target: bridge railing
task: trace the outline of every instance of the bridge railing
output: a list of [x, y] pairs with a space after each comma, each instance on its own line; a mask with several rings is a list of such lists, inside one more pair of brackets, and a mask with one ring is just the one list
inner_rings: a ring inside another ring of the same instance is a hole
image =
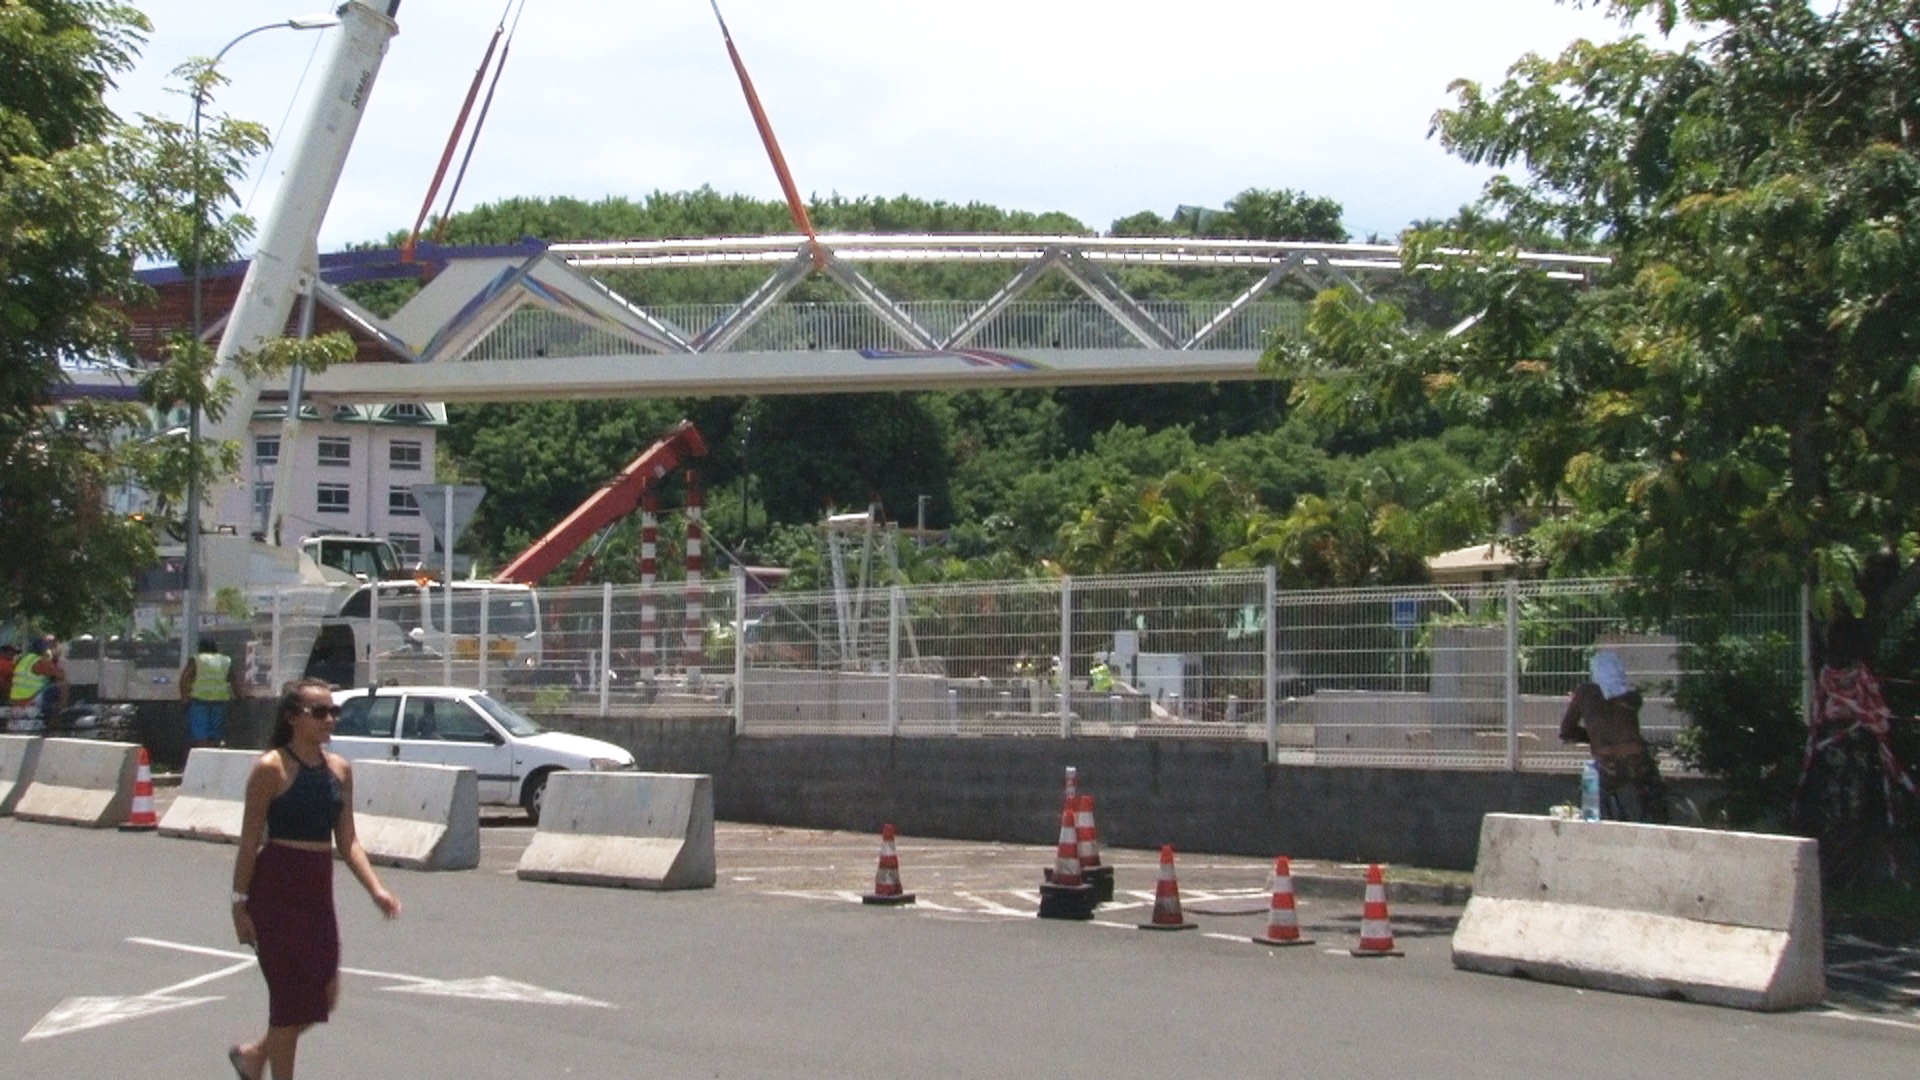
[[[836, 350], [907, 346], [869, 305], [856, 301], [779, 304], [767, 310], [730, 348], [735, 352]], [[1141, 343], [1093, 301], [1017, 301], [1007, 305], [966, 344], [970, 347], [990, 350], [1139, 348]], [[595, 355], [644, 355], [646, 350], [618, 335], [552, 311], [528, 307], [514, 313], [467, 356], [471, 360], [504, 360]], [[1249, 303], [1197, 347], [1205, 349], [1262, 349], [1278, 335], [1298, 335], [1304, 326], [1307, 306], [1297, 301], [1277, 299]], [[1227, 303], [1207, 301], [1148, 301], [1141, 304], [1176, 339], [1186, 341], [1226, 310]], [[939, 339], [944, 340], [980, 307], [973, 301], [901, 301], [898, 306]], [[650, 307], [648, 313], [691, 339], [733, 310], [725, 304], [681, 304]]]

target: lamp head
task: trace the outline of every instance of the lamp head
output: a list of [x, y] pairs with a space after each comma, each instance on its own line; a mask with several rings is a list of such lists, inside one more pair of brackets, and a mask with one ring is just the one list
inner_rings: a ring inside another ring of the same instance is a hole
[[287, 20], [285, 25], [290, 28], [298, 30], [309, 30], [324, 29], [340, 25], [340, 20], [337, 16], [330, 14], [319, 15], [294, 17]]

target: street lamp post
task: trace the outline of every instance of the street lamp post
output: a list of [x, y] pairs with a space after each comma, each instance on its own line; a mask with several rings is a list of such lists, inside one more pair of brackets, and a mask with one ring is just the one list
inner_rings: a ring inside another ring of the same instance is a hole
[[[181, 662], [183, 666], [192, 657], [198, 630], [201, 575], [201, 517], [202, 485], [200, 471], [201, 410], [197, 397], [189, 402], [188, 440], [189, 448], [188, 497], [182, 625]], [[203, 78], [193, 88], [192, 122], [193, 186], [191, 247], [191, 329], [193, 348], [197, 351], [203, 345], [203, 273], [204, 207], [201, 178], [204, 165], [201, 122], [207, 87]], [[254, 27], [233, 38], [215, 54], [207, 70], [211, 74], [228, 51], [247, 38], [272, 29], [319, 30], [338, 25], [341, 20], [332, 14], [291, 18]]]

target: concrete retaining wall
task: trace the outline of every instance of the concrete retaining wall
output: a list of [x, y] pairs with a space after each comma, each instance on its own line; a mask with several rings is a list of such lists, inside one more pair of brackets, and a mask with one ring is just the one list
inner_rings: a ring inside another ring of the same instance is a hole
[[160, 833], [166, 836], [232, 843], [239, 841], [247, 780], [260, 755], [257, 751], [196, 748], [189, 752], [176, 796], [158, 824]]
[[713, 782], [711, 776], [640, 773], [556, 772], [549, 780], [540, 825], [516, 868], [520, 879], [662, 890], [712, 887], [716, 882]]
[[480, 852], [477, 777], [471, 768], [361, 760], [353, 764], [355, 830], [371, 861], [379, 864], [426, 870], [472, 869], [478, 865]]
[[1579, 986], [1770, 1011], [1816, 1004], [1824, 998], [1824, 956], [1817, 846], [1811, 839], [1754, 834], [1498, 814], [1485, 820], [1472, 896], [1453, 938], [1453, 962], [1463, 969], [1528, 977]]
[[18, 799], [32, 780], [43, 739], [37, 736], [0, 736], [0, 816], [11, 814]]
[[[1167, 842], [1184, 851], [1383, 862], [1470, 871], [1475, 863], [1482, 817], [1489, 812], [1537, 813], [1578, 799], [1577, 775], [1481, 770], [1268, 765], [1260, 743], [1193, 739], [915, 738], [820, 736], [735, 738], [725, 717], [699, 719], [569, 718], [559, 727], [628, 747], [645, 770], [712, 775], [715, 810], [726, 821], [872, 832], [889, 820], [911, 835], [1052, 845], [1058, 839], [1058, 798], [1064, 765], [1078, 766], [1087, 792], [1094, 794], [1103, 842], [1152, 850]], [[1713, 790], [1702, 781], [1670, 780], [1670, 788], [1704, 802]]]
[[15, 803], [14, 816], [23, 820], [90, 827], [115, 827], [126, 822], [132, 801], [140, 748], [137, 744], [86, 740], [48, 738], [43, 741], [31, 783]]

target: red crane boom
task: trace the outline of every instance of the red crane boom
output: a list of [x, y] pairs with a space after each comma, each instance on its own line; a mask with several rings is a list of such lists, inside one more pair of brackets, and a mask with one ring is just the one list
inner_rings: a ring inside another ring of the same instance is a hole
[[682, 420], [571, 513], [495, 575], [495, 582], [536, 584], [555, 569], [594, 534], [635, 511], [648, 488], [681, 464], [686, 458], [706, 456], [706, 445], [691, 421]]

